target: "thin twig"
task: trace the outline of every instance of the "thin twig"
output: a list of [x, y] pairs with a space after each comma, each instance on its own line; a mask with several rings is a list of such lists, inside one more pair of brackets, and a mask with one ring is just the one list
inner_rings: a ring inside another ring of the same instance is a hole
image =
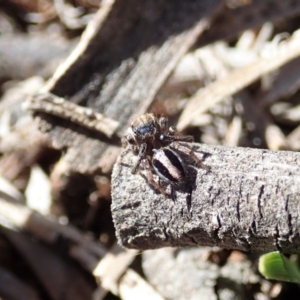
[[119, 122], [110, 118], [106, 117], [101, 114], [90, 108], [83, 107], [75, 104], [62, 98], [56, 96], [52, 94], [39, 94], [29, 98], [25, 103], [24, 107], [29, 110], [39, 112], [45, 112], [60, 117], [64, 119], [69, 120], [77, 124], [84, 126], [89, 129], [95, 130], [104, 134], [108, 137], [112, 137], [119, 125]]

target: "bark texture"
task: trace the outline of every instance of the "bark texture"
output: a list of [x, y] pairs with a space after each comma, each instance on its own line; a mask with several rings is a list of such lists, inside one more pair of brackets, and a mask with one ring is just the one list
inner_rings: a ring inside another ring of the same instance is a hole
[[142, 170], [140, 174], [134, 175], [130, 173], [132, 165], [136, 158], [130, 153], [115, 165], [113, 173], [112, 190], [112, 212], [119, 243], [125, 247], [145, 250], [169, 246], [187, 246], [204, 245], [211, 246], [216, 245], [224, 248], [267, 252], [279, 249], [285, 253], [293, 253], [300, 252], [299, 226], [300, 172], [300, 157], [298, 153], [284, 151], [278, 152], [257, 149], [243, 148], [231, 148], [220, 146], [209, 146], [197, 144], [194, 148], [196, 153], [206, 166], [210, 166], [210, 171], [195, 168], [188, 155], [181, 155], [188, 167], [190, 180], [194, 188], [191, 198], [191, 208], [189, 212], [187, 202], [189, 200], [188, 193], [182, 190], [176, 191], [176, 202], [165, 197], [154, 189], [147, 181], [147, 172]]

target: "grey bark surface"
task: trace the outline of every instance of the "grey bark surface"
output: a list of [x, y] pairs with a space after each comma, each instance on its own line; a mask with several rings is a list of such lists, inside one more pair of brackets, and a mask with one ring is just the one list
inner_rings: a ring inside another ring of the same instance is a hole
[[112, 213], [118, 239], [120, 244], [125, 247], [144, 250], [170, 246], [193, 246], [197, 245], [210, 246], [216, 245], [224, 248], [267, 252], [279, 249], [285, 253], [293, 253], [300, 252], [300, 241], [299, 237], [300, 229], [299, 215], [300, 205], [300, 157], [299, 153], [283, 151], [277, 152], [265, 150], [245, 148], [231, 148], [220, 146], [209, 146], [197, 144], [194, 147], [196, 153], [206, 166], [210, 167], [210, 171], [195, 168], [187, 155], [183, 157], [189, 171], [190, 181], [194, 181], [194, 189], [192, 194], [189, 212], [187, 203], [188, 195], [186, 191], [176, 191], [176, 199], [167, 198], [151, 187], [147, 181], [147, 172], [142, 170], [140, 174], [132, 175], [131, 169], [136, 157], [130, 153], [115, 165], [112, 177]]

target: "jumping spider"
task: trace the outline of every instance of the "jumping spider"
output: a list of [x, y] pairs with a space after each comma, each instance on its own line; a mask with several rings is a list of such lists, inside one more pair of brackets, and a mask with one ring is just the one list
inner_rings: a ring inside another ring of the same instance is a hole
[[[164, 181], [171, 184], [171, 191], [173, 200], [173, 187], [184, 187], [187, 183], [187, 176], [186, 167], [179, 153], [174, 146], [178, 148], [179, 144], [175, 145], [174, 142], [193, 142], [194, 140], [192, 136], [181, 136], [177, 135], [174, 127], [168, 127], [168, 120], [164, 117], [158, 117], [151, 113], [147, 113], [133, 120], [127, 134], [122, 141], [123, 146], [126, 148], [122, 155], [123, 156], [131, 150], [138, 158], [131, 171], [132, 175], [136, 173], [142, 161], [146, 163], [149, 171], [147, 175], [150, 183], [152, 185], [166, 196], [165, 189], [153, 179], [153, 171]], [[190, 148], [189, 150], [189, 154], [198, 165], [206, 169], [208, 169], [198, 158]], [[184, 147], [189, 147], [188, 145], [180, 145]]]

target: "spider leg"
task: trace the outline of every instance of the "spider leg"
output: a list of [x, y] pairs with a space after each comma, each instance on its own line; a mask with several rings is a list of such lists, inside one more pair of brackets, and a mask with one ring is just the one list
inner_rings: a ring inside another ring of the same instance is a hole
[[199, 167], [200, 167], [208, 171], [211, 169], [207, 166], [203, 164], [202, 160], [197, 157], [192, 148], [192, 145], [188, 145], [178, 144], [177, 148], [178, 150], [178, 146], [189, 149], [188, 153], [187, 153], [192, 159], [196, 164], [198, 168]]
[[187, 194], [186, 199], [187, 211], [190, 212], [191, 210], [191, 206], [192, 202], [191, 204], [192, 196], [192, 191], [191, 191]]
[[189, 154], [196, 163], [198, 167], [201, 167], [206, 170], [208, 171], [211, 169], [208, 166], [204, 165], [202, 161], [201, 162], [201, 158], [200, 160], [193, 151], [192, 149], [191, 149]]
[[159, 125], [161, 129], [161, 130], [163, 133], [167, 133], [168, 129], [167, 131], [168, 127], [168, 119], [164, 117], [160, 117], [159, 122], [158, 120], [159, 124]]
[[122, 137], [121, 142], [123, 148], [124, 148], [128, 145], [128, 141], [126, 137]]
[[131, 173], [134, 174], [136, 173], [139, 166], [142, 160], [145, 156], [146, 151], [147, 147], [147, 144], [146, 143], [142, 143], [140, 147], [138, 155], [138, 159], [133, 168], [132, 169]]
[[175, 136], [171, 135], [174, 133], [168, 134], [169, 135], [164, 135], [163, 141], [169, 144], [169, 143], [176, 142], [184, 142], [193, 143], [194, 141], [194, 140], [193, 136], [188, 135], [186, 136]]
[[149, 176], [147, 179], [152, 186], [157, 190], [162, 193], [165, 197], [168, 197], [169, 196], [165, 189], [158, 183], [155, 180], [153, 176], [152, 171], [149, 171], [148, 177]]
[[174, 203], [175, 203], [176, 199], [176, 193], [174, 188], [171, 184], [171, 197]]
[[155, 189], [161, 193], [167, 198], [169, 197], [169, 196], [164, 187], [161, 186], [159, 182], [155, 181], [152, 170], [153, 170], [153, 168], [151, 163], [148, 158], [147, 161], [147, 177], [145, 178], [151, 186], [155, 188]]
[[185, 135], [187, 136], [176, 136], [172, 137], [173, 139], [173, 141], [183, 142], [187, 142], [192, 143], [194, 142], [194, 140], [193, 136], [189, 135]]
[[121, 158], [123, 158], [130, 150], [131, 152], [131, 148], [127, 147], [124, 151], [121, 152]]
[[[192, 148], [192, 144], [183, 144], [177, 143], [173, 145], [171, 145], [171, 148], [178, 149], [180, 150], [180, 148], [185, 150], [182, 150], [183, 151], [192, 158], [192, 160], [196, 163], [197, 167], [200, 167], [208, 171], [210, 171], [210, 168], [207, 166], [203, 164], [202, 160], [197, 157]], [[188, 150], [187, 152], [186, 150], [187, 148]], [[189, 137], [188, 135], [187, 137]]]

